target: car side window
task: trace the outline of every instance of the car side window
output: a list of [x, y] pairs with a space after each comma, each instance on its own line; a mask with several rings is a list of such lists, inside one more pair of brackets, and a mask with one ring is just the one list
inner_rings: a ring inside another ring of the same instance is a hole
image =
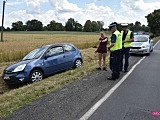
[[73, 46], [69, 45], [64, 45], [64, 48], [65, 52], [75, 51], [76, 50]]
[[63, 48], [64, 47], [58, 46], [52, 48], [47, 52], [47, 56], [53, 56], [58, 55], [64, 53]]

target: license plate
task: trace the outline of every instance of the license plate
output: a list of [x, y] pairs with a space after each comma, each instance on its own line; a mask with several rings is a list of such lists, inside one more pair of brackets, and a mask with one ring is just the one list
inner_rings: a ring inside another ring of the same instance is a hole
[[4, 79], [7, 80], [11, 78], [8, 76], [4, 76], [3, 80]]
[[134, 52], [138, 52], [138, 50], [137, 49], [133, 49], [130, 51]]

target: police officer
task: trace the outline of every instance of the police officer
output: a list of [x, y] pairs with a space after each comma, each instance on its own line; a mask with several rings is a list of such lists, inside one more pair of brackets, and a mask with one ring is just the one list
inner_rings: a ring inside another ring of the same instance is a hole
[[110, 68], [112, 72], [111, 76], [106, 79], [110, 80], [115, 80], [119, 78], [120, 72], [119, 74], [120, 60], [121, 54], [120, 54], [122, 47], [122, 38], [121, 33], [117, 30], [116, 23], [111, 23], [109, 26], [109, 28], [112, 33], [111, 39], [111, 43], [109, 47], [108, 45], [108, 49], [110, 50]]
[[[121, 35], [122, 33], [122, 45], [121, 56], [120, 67], [120, 71], [122, 71], [124, 67], [124, 72], [128, 72], [129, 60], [130, 55], [129, 51], [130, 53], [131, 42], [135, 41], [134, 40], [133, 32], [128, 29], [128, 24], [121, 24], [122, 28]], [[125, 57], [125, 62], [123, 66], [123, 63], [123, 57]]]

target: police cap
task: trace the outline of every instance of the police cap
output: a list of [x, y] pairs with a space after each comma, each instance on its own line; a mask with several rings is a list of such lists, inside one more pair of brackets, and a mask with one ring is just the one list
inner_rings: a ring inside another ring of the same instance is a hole
[[122, 28], [124, 27], [128, 27], [128, 24], [127, 23], [123, 23], [121, 24]]
[[108, 26], [109, 28], [110, 30], [112, 27], [116, 27], [117, 24], [116, 23], [112, 23]]

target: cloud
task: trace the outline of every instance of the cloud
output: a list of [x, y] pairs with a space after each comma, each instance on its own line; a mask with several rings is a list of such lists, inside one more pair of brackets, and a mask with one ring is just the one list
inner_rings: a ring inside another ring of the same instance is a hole
[[83, 25], [85, 24], [86, 20], [97, 21], [105, 21], [108, 25], [111, 18], [112, 19], [113, 16], [114, 18], [114, 14], [111, 9], [107, 6], [98, 6], [94, 3], [86, 4], [86, 8], [79, 8], [76, 4], [70, 3], [66, 0], [49, 0], [49, 1], [53, 8], [56, 12], [55, 12], [57, 17], [54, 19], [57, 20], [63, 23], [63, 25], [65, 24], [64, 21], [66, 22], [69, 18], [74, 18], [75, 21], [77, 21]]
[[21, 1], [17, 1], [13, 2], [7, 1], [6, 4], [10, 6], [14, 6], [23, 4], [23, 2]]
[[[103, 21], [104, 23], [104, 27], [107, 27], [110, 23], [115, 21], [119, 23], [125, 22], [130, 23], [136, 23], [134, 22], [139, 21], [143, 24], [147, 25], [147, 21], [145, 17], [145, 16], [154, 11], [155, 8], [160, 8], [159, 3], [160, 5], [160, 2], [156, 2], [148, 3], [144, 2], [144, 0], [121, 0], [120, 5], [116, 10], [104, 4], [102, 5], [98, 5], [95, 3], [84, 4], [84, 8], [78, 7], [78, 5], [73, 3], [71, 3], [67, 0], [23, 0], [23, 5], [28, 7], [26, 8], [19, 7], [22, 9], [13, 11], [9, 13], [5, 14], [5, 25], [10, 26], [13, 22], [22, 21], [24, 23], [28, 20], [36, 19], [40, 21], [45, 25], [49, 24], [50, 21], [54, 20], [63, 24], [64, 26], [66, 21], [70, 18], [74, 18], [75, 21], [77, 21], [83, 25], [85, 24], [86, 20], [97, 21]], [[22, 4], [22, 0], [18, 0], [14, 2], [9, 2], [7, 3], [11, 5], [11, 3], [16, 4], [17, 4], [17, 6]], [[50, 10], [44, 9], [46, 10], [42, 10], [42, 6], [45, 5], [43, 4], [48, 5], [50, 4], [51, 9]], [[96, 0], [97, 2], [99, 1], [100, 3], [100, 0]]]
[[147, 25], [147, 21], [145, 17], [146, 16], [150, 13], [154, 11], [155, 8], [160, 8], [159, 6], [160, 2], [156, 2], [150, 3], [144, 2], [144, 0], [121, 0], [121, 4], [120, 2], [121, 7], [118, 13], [118, 14], [123, 15], [125, 21], [129, 23], [139, 21], [143, 24]]
[[[49, 24], [50, 21], [54, 19], [53, 18], [57, 17], [55, 16], [55, 12], [52, 10], [50, 10], [46, 12], [39, 14], [27, 14], [27, 10], [21, 10], [17, 11], [14, 11], [6, 15], [5, 17], [6, 21], [5, 19], [5, 24], [8, 24], [10, 27], [13, 22], [21, 21], [25, 24], [28, 20], [36, 19], [40, 21], [45, 25]], [[7, 19], [8, 18], [10, 19]]]
[[83, 10], [77, 6], [77, 4], [70, 3], [66, 0], [49, 0], [50, 3], [57, 12], [75, 12]]
[[48, 2], [48, 0], [24, 0], [25, 4], [26, 2], [27, 8], [27, 13], [30, 14], [39, 14], [42, 12], [40, 10], [41, 4]]
[[121, 0], [121, 7], [124, 8], [128, 8], [125, 10], [129, 10], [127, 9], [132, 10], [136, 12], [145, 12], [152, 11], [156, 8], [160, 8], [159, 7], [160, 2], [156, 2], [150, 3], [144, 2], [144, 0], [133, 0], [135, 1], [131, 0]]

